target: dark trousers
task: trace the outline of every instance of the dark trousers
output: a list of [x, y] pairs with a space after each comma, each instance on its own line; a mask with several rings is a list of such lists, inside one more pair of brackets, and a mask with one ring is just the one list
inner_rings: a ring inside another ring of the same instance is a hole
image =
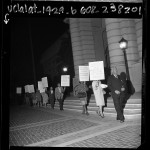
[[60, 108], [60, 110], [63, 110], [63, 99], [58, 99]]
[[54, 108], [54, 99], [50, 99], [51, 108]]
[[41, 101], [37, 101], [37, 104], [40, 108], [41, 104]]
[[113, 92], [112, 96], [115, 108], [115, 109], [117, 113], [117, 119], [122, 120], [124, 120], [123, 109], [122, 99], [119, 93], [118, 95], [114, 93]]

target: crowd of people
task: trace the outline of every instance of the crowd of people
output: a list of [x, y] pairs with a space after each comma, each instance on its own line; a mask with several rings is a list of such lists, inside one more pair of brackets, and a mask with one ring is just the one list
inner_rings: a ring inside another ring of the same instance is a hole
[[[107, 89], [109, 90], [109, 94], [112, 96], [116, 112], [117, 112], [117, 115], [116, 120], [119, 120], [121, 124], [122, 123], [126, 120], [125, 119], [123, 111], [125, 107], [125, 105], [127, 101], [131, 95], [128, 92], [127, 79], [126, 74], [125, 72], [121, 72], [119, 76], [116, 67], [112, 67], [111, 71], [111, 75], [109, 77], [107, 81]], [[96, 104], [98, 108], [96, 112], [100, 117], [104, 118], [104, 112], [103, 114], [104, 108], [105, 105], [106, 107], [106, 102], [105, 98], [108, 98], [104, 95], [108, 94], [106, 89], [101, 87], [101, 82], [100, 80], [96, 80], [92, 82], [92, 86], [91, 87], [87, 87], [86, 82], [79, 82], [81, 83], [77, 86], [75, 88], [74, 94], [79, 98], [83, 107], [82, 115], [83, 114], [89, 115], [87, 107], [88, 105], [88, 97], [89, 89], [91, 88], [94, 94], [95, 98]]]
[[[89, 86], [85, 81], [83, 82], [79, 82], [79, 83], [74, 89], [74, 95], [78, 97], [80, 100], [82, 107], [82, 114], [90, 115], [89, 114], [88, 110], [88, 106], [91, 96], [91, 94], [94, 94], [96, 104], [98, 108], [96, 112], [100, 117], [104, 118], [104, 106], [106, 106], [106, 98], [108, 98], [104, 95], [108, 94], [106, 88], [102, 88], [100, 80], [94, 80]], [[111, 70], [111, 74], [108, 79], [107, 82], [107, 89], [109, 89], [109, 96], [112, 96], [114, 104], [115, 109], [117, 114], [116, 120], [120, 120], [121, 124], [125, 119], [123, 111], [124, 108], [126, 103], [130, 96], [128, 92], [126, 81], [127, 81], [126, 73], [122, 72], [118, 75], [117, 69], [118, 68], [114, 67]], [[53, 110], [55, 105], [55, 101], [56, 99], [59, 103], [60, 110], [63, 111], [64, 95], [66, 88], [61, 86], [59, 82], [56, 87], [55, 90], [51, 86], [49, 89], [45, 88], [45, 92], [40, 93], [40, 92], [37, 88], [35, 92], [36, 93], [25, 93], [25, 103], [28, 105], [38, 107], [44, 106], [47, 107], [47, 104], [50, 104]]]
[[65, 87], [61, 87], [60, 83], [58, 83], [56, 88], [55, 89], [54, 91], [52, 86], [51, 88], [50, 86], [49, 91], [46, 87], [45, 90], [45, 91], [40, 93], [40, 92], [37, 88], [35, 92], [36, 93], [25, 93], [24, 101], [25, 99], [24, 103], [31, 106], [36, 107], [36, 106], [39, 107], [43, 106], [47, 107], [47, 104], [50, 104], [52, 109], [54, 109], [55, 99], [58, 100], [60, 108], [60, 110], [63, 110], [63, 106], [64, 94], [66, 88]]

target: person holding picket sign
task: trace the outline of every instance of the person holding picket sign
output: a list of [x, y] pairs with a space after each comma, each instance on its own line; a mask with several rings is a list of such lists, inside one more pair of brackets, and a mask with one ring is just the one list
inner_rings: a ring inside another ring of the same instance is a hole
[[92, 86], [95, 98], [96, 102], [96, 105], [99, 107], [97, 111], [97, 114], [103, 118], [104, 118], [104, 113], [103, 115], [102, 107], [105, 105], [104, 98], [103, 94], [106, 94], [106, 92], [102, 89], [101, 85], [101, 81], [97, 80], [92, 82]]
[[48, 101], [48, 96], [46, 92], [42, 92], [41, 94], [43, 99], [43, 104], [46, 108]]
[[60, 83], [58, 83], [56, 88], [55, 89], [55, 99], [58, 100], [61, 112], [63, 109], [63, 101], [64, 93], [66, 88], [64, 87], [65, 88], [61, 87]]
[[36, 90], [36, 98], [38, 107], [42, 106], [41, 105], [41, 99], [42, 99], [40, 91], [37, 89]]
[[55, 98], [54, 93], [53, 87], [50, 87], [49, 94], [49, 103], [51, 104], [51, 108], [54, 109]]
[[81, 82], [80, 83], [77, 87], [76, 90], [76, 94], [79, 99], [80, 99], [83, 109], [82, 114], [90, 115], [89, 114], [87, 110], [87, 91], [88, 89], [86, 83], [83, 81]]

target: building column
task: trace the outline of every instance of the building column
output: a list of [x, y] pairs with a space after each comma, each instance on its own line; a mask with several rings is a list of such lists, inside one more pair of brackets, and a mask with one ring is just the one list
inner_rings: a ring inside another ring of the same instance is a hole
[[120, 74], [120, 72], [125, 72], [125, 64], [123, 52], [120, 48], [119, 46], [119, 42], [122, 37], [120, 29], [120, 21], [119, 19], [115, 19], [108, 18], [106, 19], [105, 20], [107, 36], [108, 45], [109, 51], [110, 63], [111, 69], [114, 66], [116, 66], [118, 71], [118, 74]]
[[70, 27], [71, 39], [72, 45], [73, 57], [74, 61], [75, 77], [78, 78], [79, 76], [79, 65], [83, 65], [84, 64], [83, 57], [81, 41], [79, 27], [79, 19], [77, 18], [70, 18], [69, 21]]
[[137, 38], [138, 51], [139, 55], [139, 61], [142, 62], [142, 19], [135, 19], [135, 26]]
[[95, 61], [95, 54], [94, 41], [92, 28], [91, 23], [91, 19], [89, 18], [80, 18], [79, 21], [79, 25], [80, 33], [82, 48], [84, 63], [84, 65], [88, 65], [89, 62]]

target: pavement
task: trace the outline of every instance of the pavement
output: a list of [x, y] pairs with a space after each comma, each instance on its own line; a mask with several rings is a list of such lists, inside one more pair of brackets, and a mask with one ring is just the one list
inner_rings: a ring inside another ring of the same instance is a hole
[[68, 110], [61, 111], [55, 108], [54, 110], [49, 107], [51, 106], [43, 107], [32, 107], [25, 105], [15, 105], [10, 107], [9, 135], [9, 146], [16, 146], [39, 147], [88, 147], [111, 148], [138, 148], [141, 144], [141, 120], [139, 119], [132, 120], [126, 119], [124, 123], [121, 123], [114, 118], [109, 116], [102, 118], [96, 114], [89, 114], [89, 116], [84, 115], [80, 112], [76, 112]]

